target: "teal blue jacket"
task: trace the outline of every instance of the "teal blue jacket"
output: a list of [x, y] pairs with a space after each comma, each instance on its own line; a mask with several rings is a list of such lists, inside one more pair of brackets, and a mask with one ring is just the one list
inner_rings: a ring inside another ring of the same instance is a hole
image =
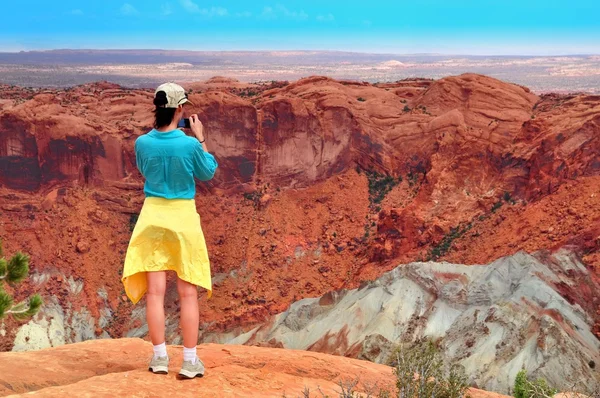
[[168, 132], [161, 132], [154, 130], [137, 138], [135, 144], [136, 165], [145, 179], [144, 192], [147, 197], [159, 197], [169, 199], [193, 199], [195, 195], [195, 184], [194, 177], [202, 181], [207, 181], [213, 178], [218, 165], [213, 155], [204, 151], [200, 142], [195, 138], [187, 136], [183, 131], [178, 129]]

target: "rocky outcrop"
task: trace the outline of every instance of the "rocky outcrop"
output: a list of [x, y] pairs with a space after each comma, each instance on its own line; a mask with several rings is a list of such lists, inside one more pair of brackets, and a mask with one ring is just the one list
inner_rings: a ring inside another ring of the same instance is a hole
[[472, 383], [488, 390], [508, 392], [519, 370], [525, 368], [531, 374], [545, 378], [553, 385], [564, 389], [582, 381], [590, 388], [600, 380], [592, 364], [600, 362], [600, 341], [592, 334], [593, 321], [600, 297], [600, 285], [577, 258], [566, 250], [555, 254], [539, 253], [533, 256], [522, 253], [500, 259], [488, 265], [467, 266], [444, 263], [414, 263], [399, 267], [354, 290], [333, 291], [319, 298], [307, 298], [294, 303], [287, 311], [276, 316], [263, 325], [243, 334], [205, 335], [204, 341], [253, 345], [262, 344], [330, 353], [385, 362], [397, 343], [422, 338], [441, 339], [445, 359], [464, 365]]
[[234, 187], [254, 182], [257, 173], [259, 153], [257, 147], [260, 138], [258, 134], [258, 116], [256, 108], [246, 101], [239, 97], [227, 92], [213, 91], [206, 94], [194, 94], [189, 97], [193, 102], [201, 120], [205, 123], [207, 144], [210, 148], [217, 155], [219, 163], [219, 171], [213, 183], [225, 188]]
[[[438, 80], [413, 80], [375, 85], [317, 77], [260, 85], [250, 85], [221, 78], [190, 85], [194, 109], [205, 122], [209, 147], [216, 152], [221, 166], [214, 181], [199, 185], [197, 204], [207, 238], [216, 292], [211, 300], [201, 299], [202, 329], [209, 333], [249, 329], [304, 297], [317, 297], [333, 290], [358, 287], [364, 280], [374, 280], [398, 265], [429, 259], [449, 260], [458, 264], [485, 264], [522, 250], [529, 253], [569, 246], [593, 272], [600, 264], [600, 205], [598, 164], [600, 97], [587, 95], [534, 97], [526, 88], [470, 74]], [[136, 170], [132, 142], [152, 125], [151, 90], [129, 90], [105, 82], [61, 90], [32, 90], [1, 86], [0, 115], [0, 235], [9, 254], [21, 249], [31, 255], [33, 279], [14, 292], [18, 299], [42, 291], [48, 306], [29, 324], [7, 320], [0, 327], [0, 350], [27, 349], [103, 337], [146, 336], [143, 302], [135, 308], [124, 298], [119, 277], [127, 244], [143, 199], [141, 177]], [[167, 302], [169, 343], [179, 343], [176, 290], [170, 281]], [[600, 337], [600, 311], [585, 309], [596, 320], [595, 334]], [[368, 343], [376, 350], [379, 336]], [[383, 180], [376, 172], [394, 177]], [[560, 290], [563, 298], [572, 293]]]
[[149, 122], [151, 114], [146, 104], [150, 99], [150, 95], [144, 92], [124, 92], [117, 86], [106, 84], [94, 84], [56, 93], [42, 92], [32, 96], [30, 100], [5, 107], [0, 115], [0, 162], [1, 166], [0, 184], [9, 188], [30, 191], [36, 191], [60, 184], [66, 184], [75, 181], [82, 185], [102, 185], [106, 181], [116, 181], [127, 177], [136, 167], [131, 155], [132, 145], [129, 139], [135, 130], [139, 135], [141, 129], [134, 128], [134, 124], [149, 125], [141, 120], [134, 119], [133, 115]]
[[[357, 360], [315, 353], [267, 348], [216, 345], [212, 344], [199, 346], [198, 354], [206, 365], [205, 377], [185, 381], [177, 380], [175, 376], [182, 359], [182, 346], [169, 346], [168, 351], [171, 361], [169, 375], [154, 375], [148, 371], [147, 364], [152, 352], [152, 345], [139, 339], [121, 339], [117, 340], [101, 340], [70, 345], [36, 352], [18, 353], [0, 353], [0, 396], [18, 397], [23, 396], [54, 397], [74, 396], [81, 397], [111, 397], [118, 396], [137, 397], [160, 396], [197, 397], [201, 390], [201, 397], [265, 397], [300, 396], [306, 387], [314, 394], [320, 389], [330, 396], [337, 396], [340, 389], [337, 383], [358, 380], [357, 392], [374, 387], [391, 390], [395, 388], [394, 377], [390, 367]], [[502, 395], [471, 389], [469, 394], [474, 398], [500, 398]]]
[[[513, 110], [502, 123], [493, 127], [493, 131], [517, 130], [530, 116], [535, 97], [521, 88], [476, 75], [468, 75], [435, 82], [428, 89], [417, 81], [412, 88], [426, 92], [418, 98], [404, 92], [324, 78], [307, 78], [290, 85], [260, 92], [251, 102], [239, 96], [243, 94], [233, 83], [229, 87], [209, 81], [191, 96], [201, 117], [206, 122], [208, 143], [222, 162], [222, 169], [215, 182], [226, 187], [252, 182], [257, 179], [282, 186], [305, 185], [340, 172], [357, 163], [366, 168], [375, 168], [403, 173], [418, 165], [429, 165], [431, 156], [438, 150], [439, 134], [454, 135], [460, 131], [464, 142], [467, 124], [485, 145], [498, 142], [483, 130], [491, 130], [486, 124], [508, 105]], [[151, 126], [150, 91], [123, 90], [114, 85], [99, 83], [54, 93], [42, 91], [27, 101], [4, 107], [0, 119], [0, 160], [4, 166], [0, 183], [10, 188], [34, 191], [55, 183], [75, 180], [83, 184], [117, 181], [136, 173], [131, 152], [133, 140]], [[414, 111], [404, 112], [405, 103], [410, 100]], [[429, 104], [440, 97], [439, 107]], [[425, 109], [429, 105], [434, 115]]]
[[[418, 81], [376, 86], [317, 77], [304, 79], [289, 85], [240, 89], [239, 83], [217, 80], [198, 85], [191, 96], [196, 106], [189, 111], [198, 112], [207, 126], [207, 141], [223, 165], [214, 182], [218, 186], [229, 188], [252, 183], [272, 183], [280, 187], [306, 186], [357, 165], [397, 175], [416, 174], [428, 176], [421, 200], [441, 200], [437, 207], [441, 213], [456, 198], [440, 194], [449, 186], [472, 193], [471, 198], [462, 196], [473, 214], [475, 201], [485, 193], [507, 191], [528, 199], [551, 191], [566, 178], [597, 174], [599, 100], [596, 96], [546, 97], [541, 100], [525, 88], [478, 75], [467, 74], [434, 81]], [[56, 92], [22, 93], [29, 101], [4, 106], [0, 115], [0, 184], [10, 188], [31, 191], [70, 181], [97, 185], [132, 178], [139, 182], [132, 152], [134, 138], [150, 129], [152, 122], [149, 91], [126, 90], [104, 82]]]

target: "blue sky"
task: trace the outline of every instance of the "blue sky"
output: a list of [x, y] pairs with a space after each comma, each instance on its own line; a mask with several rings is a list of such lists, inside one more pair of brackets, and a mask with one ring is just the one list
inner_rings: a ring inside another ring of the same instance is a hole
[[301, 49], [404, 53], [478, 54], [494, 55], [508, 54], [551, 55], [587, 53], [600, 54], [600, 0], [435, 0], [357, 1], [347, 0], [297, 1], [255, 0], [251, 2], [235, 0], [140, 0], [46, 1], [3, 1], [2, 12], [11, 18], [4, 18], [0, 26], [0, 50], [12, 51], [61, 48], [146, 48], [208, 50], [297, 50]]

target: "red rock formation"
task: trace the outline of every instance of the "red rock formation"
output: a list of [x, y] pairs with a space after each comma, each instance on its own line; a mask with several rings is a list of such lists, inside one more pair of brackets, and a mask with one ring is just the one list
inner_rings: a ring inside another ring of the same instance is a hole
[[[597, 239], [592, 226], [598, 224], [600, 98], [590, 95], [537, 97], [525, 88], [470, 74], [433, 81], [419, 80], [377, 85], [311, 77], [288, 85], [258, 86], [218, 80], [191, 85], [194, 108], [206, 125], [208, 144], [222, 164], [213, 182], [199, 185], [198, 207], [207, 236], [215, 276], [215, 297], [201, 307], [206, 329], [217, 330], [234, 325], [246, 327], [302, 297], [320, 295], [332, 289], [357, 286], [362, 279], [373, 279], [399, 263], [427, 257], [455, 227], [471, 225], [471, 230], [453, 238], [439, 258], [468, 263], [485, 263], [521, 249], [532, 251], [574, 243], [590, 266], [600, 266]], [[65, 283], [53, 279], [22, 290], [44, 289], [77, 306], [87, 306], [95, 316], [102, 307], [97, 301], [98, 289], [105, 286], [115, 319], [106, 329], [112, 336], [122, 336], [132, 309], [123, 299], [118, 275], [130, 232], [130, 215], [139, 212], [143, 196], [133, 153], [134, 140], [152, 125], [151, 90], [129, 90], [102, 82], [63, 90], [29, 90], [0, 86], [0, 237], [5, 238], [8, 251], [23, 249], [31, 254], [33, 271], [45, 272], [54, 266], [66, 275], [85, 280], [83, 296], [73, 297], [65, 292]], [[355, 171], [356, 166], [403, 178], [380, 203], [370, 203], [380, 187], [374, 186], [370, 196], [368, 177]], [[10, 331], [0, 345], [10, 347]], [[577, 203], [571, 215], [568, 203]]]

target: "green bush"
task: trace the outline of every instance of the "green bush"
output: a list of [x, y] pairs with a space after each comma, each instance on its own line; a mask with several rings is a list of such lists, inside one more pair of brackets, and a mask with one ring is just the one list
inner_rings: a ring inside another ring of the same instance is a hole
[[371, 204], [379, 204], [392, 189], [402, 181], [401, 176], [396, 180], [394, 177], [386, 175], [381, 174], [375, 171], [366, 171], [369, 187], [369, 199]]
[[411, 172], [408, 173], [407, 177], [409, 185], [411, 188], [418, 184], [419, 178], [420, 173], [411, 171]]
[[545, 379], [539, 378], [535, 380], [528, 377], [526, 371], [523, 369], [517, 374], [514, 385], [514, 390], [513, 394], [515, 398], [546, 398], [553, 397], [558, 391], [555, 389], [550, 387]]
[[12, 285], [17, 284], [25, 279], [29, 273], [29, 257], [19, 251], [8, 261], [4, 258], [3, 253], [2, 241], [0, 239], [0, 320], [9, 314], [18, 320], [24, 320], [36, 314], [43, 303], [41, 297], [37, 294], [15, 305], [13, 297], [4, 290], [3, 286], [3, 282]]
[[436, 261], [443, 256], [450, 250], [455, 239], [457, 239], [461, 237], [468, 231], [473, 227], [471, 223], [462, 228], [460, 227], [453, 228], [445, 235], [439, 244], [431, 249], [428, 254], [427, 261]]
[[503, 206], [503, 202], [504, 201], [500, 200], [494, 204], [491, 209], [491, 212], [494, 213]]
[[515, 380], [513, 392], [513, 396], [516, 398], [526, 398], [527, 396], [526, 389], [527, 379], [527, 375], [525, 371], [526, 370], [521, 370], [517, 375]]

